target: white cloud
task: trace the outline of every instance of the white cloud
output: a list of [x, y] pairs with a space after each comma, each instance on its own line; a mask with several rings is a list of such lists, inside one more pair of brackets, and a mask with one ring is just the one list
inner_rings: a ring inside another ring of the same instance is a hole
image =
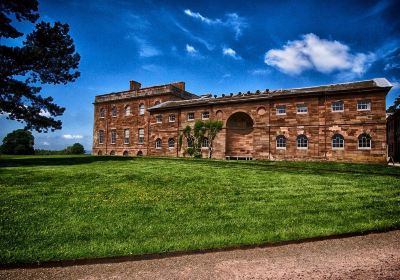
[[142, 57], [151, 57], [161, 55], [162, 53], [160, 50], [152, 45], [146, 40], [135, 35], [127, 34], [124, 39], [133, 40], [137, 43], [139, 50], [139, 55]]
[[360, 53], [352, 54], [349, 47], [337, 41], [332, 41], [320, 38], [314, 34], [310, 33], [302, 36], [302, 40], [289, 41], [282, 49], [271, 49], [266, 53], [264, 62], [269, 65], [277, 68], [284, 73], [293, 74], [299, 74], [307, 70], [313, 69], [319, 72], [327, 74], [335, 71], [346, 72], [351, 75], [362, 76], [376, 58], [372, 53], [368, 54]]
[[244, 17], [240, 17], [237, 13], [230, 13], [225, 15], [226, 19], [224, 20], [218, 19], [211, 19], [202, 15], [201, 14], [197, 12], [193, 12], [189, 9], [184, 10], [184, 12], [187, 15], [191, 17], [199, 20], [209, 25], [218, 25], [222, 26], [227, 27], [233, 30], [235, 34], [235, 39], [237, 40], [242, 33], [244, 28], [248, 26], [246, 19]]
[[39, 115], [42, 116], [47, 117], [51, 117], [51, 114], [46, 110], [41, 109]]
[[175, 25], [182, 31], [188, 35], [191, 39], [200, 43], [204, 45], [208, 50], [212, 50], [214, 49], [214, 45], [211, 44], [207, 41], [200, 37], [194, 35], [187, 29], [181, 25], [177, 22], [175, 22]]
[[61, 136], [65, 139], [81, 139], [84, 137], [81, 135], [77, 134], [73, 135], [75, 134], [65, 134]]
[[186, 50], [189, 54], [193, 55], [199, 52], [192, 46], [188, 44], [186, 44]]
[[226, 48], [224, 47], [222, 51], [224, 56], [229, 56], [237, 60], [241, 59], [241, 57], [237, 55], [236, 51], [231, 48]]
[[47, 146], [51, 145], [50, 144], [49, 142], [45, 141], [44, 142], [43, 140], [42, 145]]

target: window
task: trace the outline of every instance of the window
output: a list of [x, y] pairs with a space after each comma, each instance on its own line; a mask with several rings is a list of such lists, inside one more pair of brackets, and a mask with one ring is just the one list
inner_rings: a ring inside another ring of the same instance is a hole
[[208, 148], [209, 144], [209, 141], [207, 137], [205, 137], [204, 139], [203, 137], [202, 144], [202, 148]]
[[285, 136], [281, 135], [280, 135], [276, 137], [276, 148], [281, 149], [286, 149], [286, 140]]
[[334, 101], [336, 102], [332, 102], [332, 111], [335, 112], [343, 112], [344, 110], [344, 105], [343, 101]]
[[110, 153], [110, 156], [114, 156], [115, 155], [115, 151], [113, 149]]
[[187, 120], [190, 121], [194, 120], [195, 119], [194, 112], [191, 112], [187, 114]]
[[125, 116], [130, 116], [131, 114], [131, 108], [128, 104], [125, 108]]
[[299, 104], [298, 106], [297, 104], [297, 113], [300, 114], [304, 114], [308, 112], [308, 110], [307, 105], [303, 104]]
[[332, 138], [332, 148], [335, 149], [343, 149], [344, 147], [344, 138], [343, 136], [339, 134], [335, 134]]
[[130, 136], [129, 129], [124, 129], [124, 144], [129, 144], [129, 140]]
[[304, 135], [299, 135], [297, 138], [297, 148], [300, 149], [307, 149], [308, 147], [308, 140], [306, 136]]
[[192, 148], [193, 146], [193, 138], [188, 138], [187, 141], [187, 147]]
[[371, 138], [368, 134], [364, 133], [358, 137], [358, 148], [361, 149], [371, 149]]
[[143, 103], [139, 105], [139, 115], [144, 115], [145, 111], [145, 106]]
[[169, 149], [173, 149], [175, 146], [175, 140], [172, 138], [171, 137], [168, 141], [168, 147]]
[[203, 112], [202, 114], [202, 118], [203, 120], [208, 119], [209, 119], [209, 112]]
[[359, 100], [357, 103], [357, 110], [360, 111], [365, 111], [370, 110], [371, 106], [370, 101], [368, 100]]
[[117, 115], [117, 109], [114, 105], [114, 107], [112, 107], [112, 117], [116, 117]]
[[176, 115], [173, 114], [169, 115], [169, 122], [175, 122], [175, 116]]
[[98, 142], [99, 144], [103, 144], [104, 142], [104, 131], [102, 130], [100, 130], [98, 134]]
[[159, 138], [157, 138], [155, 144], [156, 149], [161, 149], [162, 147], [162, 140]]
[[105, 118], [105, 116], [106, 110], [103, 108], [100, 109], [99, 117], [101, 118]]
[[276, 106], [276, 115], [286, 115], [286, 106], [284, 105], [278, 105], [280, 106]]
[[111, 130], [111, 144], [115, 144], [116, 142], [116, 140], [117, 134], [115, 129]]
[[157, 115], [156, 118], [156, 123], [162, 123], [162, 115]]
[[138, 131], [138, 142], [139, 144], [143, 144], [144, 142], [144, 130], [143, 128], [139, 128]]

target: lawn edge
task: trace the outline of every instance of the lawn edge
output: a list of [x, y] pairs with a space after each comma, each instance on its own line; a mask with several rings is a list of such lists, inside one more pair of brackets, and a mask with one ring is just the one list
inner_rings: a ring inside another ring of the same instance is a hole
[[400, 226], [395, 226], [384, 229], [374, 229], [357, 232], [345, 233], [323, 236], [306, 238], [302, 239], [262, 243], [258, 244], [241, 245], [229, 246], [220, 248], [200, 249], [184, 251], [176, 251], [157, 253], [141, 254], [135, 255], [115, 256], [88, 258], [57, 260], [29, 263], [20, 263], [0, 264], [0, 270], [15, 269], [22, 268], [29, 269], [42, 268], [65, 267], [87, 265], [103, 264], [120, 263], [132, 261], [154, 260], [175, 257], [212, 253], [225, 252], [239, 250], [246, 250], [260, 248], [268, 248], [284, 246], [294, 244], [299, 244], [330, 240], [340, 239], [361, 236], [365, 236], [371, 234], [387, 233], [388, 232], [400, 230]]

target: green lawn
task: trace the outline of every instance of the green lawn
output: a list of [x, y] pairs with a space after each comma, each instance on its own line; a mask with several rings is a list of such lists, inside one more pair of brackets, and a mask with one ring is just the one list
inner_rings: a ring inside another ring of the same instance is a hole
[[68, 156], [4, 157], [0, 158], [0, 264], [108, 256], [130, 255], [223, 247], [250, 244], [258, 244], [323, 236], [344, 233], [400, 228], [400, 168], [377, 165], [331, 163], [279, 162], [259, 161], [243, 162], [148, 158], [96, 157], [87, 156], [75, 157]]

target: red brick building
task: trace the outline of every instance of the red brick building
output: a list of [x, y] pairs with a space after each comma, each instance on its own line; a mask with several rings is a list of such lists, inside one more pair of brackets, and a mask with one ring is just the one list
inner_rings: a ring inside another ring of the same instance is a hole
[[[215, 98], [210, 95], [198, 96], [185, 91], [185, 83], [181, 82], [145, 88], [141, 88], [139, 83], [132, 81], [128, 91], [96, 96], [94, 104], [94, 122], [93, 155], [146, 155], [184, 157], [188, 143], [183, 143], [182, 148], [178, 150], [178, 138], [183, 128], [194, 123], [198, 119], [218, 119], [223, 121], [223, 129], [217, 136], [214, 142], [213, 158], [228, 159], [326, 160], [337, 160], [361, 162], [386, 162], [386, 130], [385, 99], [392, 85], [385, 79], [380, 79], [305, 88], [268, 91], [270, 90], [224, 95]], [[203, 152], [207, 154], [207, 148], [203, 148]]]

